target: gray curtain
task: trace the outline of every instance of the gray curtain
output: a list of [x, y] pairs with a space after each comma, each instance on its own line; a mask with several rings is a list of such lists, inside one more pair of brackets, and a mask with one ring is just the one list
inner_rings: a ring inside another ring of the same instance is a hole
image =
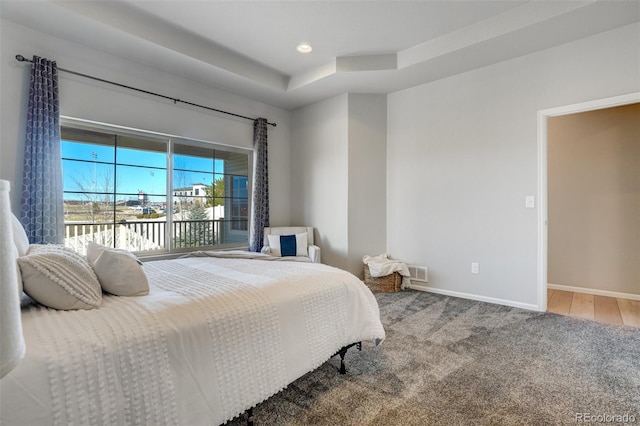
[[253, 185], [252, 210], [250, 240], [250, 251], [254, 251], [259, 252], [263, 245], [264, 228], [269, 226], [269, 205], [268, 170], [267, 129], [267, 120], [264, 118], [259, 118], [254, 121], [254, 162]]
[[36, 244], [63, 243], [64, 234], [63, 188], [61, 150], [57, 67], [56, 62], [34, 56], [31, 73], [28, 107], [21, 206], [21, 221], [27, 233], [30, 243]]

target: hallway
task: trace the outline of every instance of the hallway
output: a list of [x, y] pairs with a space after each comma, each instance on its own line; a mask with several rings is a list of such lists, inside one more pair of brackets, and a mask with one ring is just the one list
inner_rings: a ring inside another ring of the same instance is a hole
[[636, 327], [640, 327], [640, 301], [616, 298], [580, 293], [548, 289], [547, 293], [548, 301], [547, 311], [558, 314], [587, 319], [614, 325], [623, 325]]

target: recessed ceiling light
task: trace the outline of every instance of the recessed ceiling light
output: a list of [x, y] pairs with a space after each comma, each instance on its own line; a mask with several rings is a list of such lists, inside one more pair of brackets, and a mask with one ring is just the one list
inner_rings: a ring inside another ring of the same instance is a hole
[[312, 47], [307, 43], [300, 43], [296, 48], [298, 52], [303, 53], [309, 53], [312, 51]]

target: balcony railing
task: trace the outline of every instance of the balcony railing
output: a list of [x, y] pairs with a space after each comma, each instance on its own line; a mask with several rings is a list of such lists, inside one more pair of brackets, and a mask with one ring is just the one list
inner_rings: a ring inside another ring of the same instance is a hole
[[[85, 255], [89, 241], [108, 246], [135, 252], [166, 250], [166, 221], [154, 221], [140, 220], [115, 223], [91, 223], [73, 222], [65, 223], [65, 246]], [[224, 220], [173, 220], [171, 236], [173, 248], [194, 248], [206, 246], [211, 246], [225, 242], [224, 233]]]

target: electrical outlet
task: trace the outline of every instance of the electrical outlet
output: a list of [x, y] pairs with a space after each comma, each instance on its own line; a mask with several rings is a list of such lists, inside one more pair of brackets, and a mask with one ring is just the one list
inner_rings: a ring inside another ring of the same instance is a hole
[[475, 274], [479, 274], [479, 263], [475, 263], [475, 262], [471, 264], [471, 273]]

